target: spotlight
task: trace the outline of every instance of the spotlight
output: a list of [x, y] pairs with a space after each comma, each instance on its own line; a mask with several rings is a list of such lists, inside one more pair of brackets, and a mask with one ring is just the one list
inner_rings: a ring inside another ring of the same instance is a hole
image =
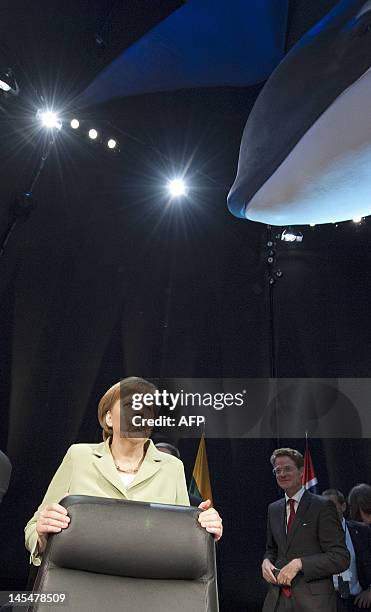
[[167, 186], [170, 193], [171, 197], [180, 197], [184, 195], [186, 195], [186, 187], [185, 183], [182, 179], [178, 178], [170, 181], [169, 181]]
[[354, 223], [358, 223], [357, 224], [362, 222], [362, 217], [360, 216], [356, 216], [352, 219]]
[[281, 235], [281, 239], [282, 241], [291, 242], [302, 242], [303, 238], [303, 236], [301, 232], [297, 230], [295, 230], [290, 227], [284, 230]]
[[62, 126], [62, 122], [56, 113], [48, 110], [39, 109], [37, 113], [37, 117], [40, 121], [43, 126], [48, 129], [56, 129], [60, 130]]
[[98, 134], [97, 130], [93, 129], [90, 129], [88, 133], [90, 139], [94, 140], [97, 139], [98, 135]]
[[309, 225], [311, 226], [309, 227], [314, 227], [317, 225], [313, 223]]
[[9, 92], [11, 89], [10, 85], [5, 81], [7, 80], [0, 80], [0, 89], [1, 89], [5, 92]]
[[108, 148], [110, 149], [114, 149], [117, 145], [117, 141], [114, 139], [109, 139], [107, 143]]
[[80, 124], [78, 119], [75, 118], [71, 120], [70, 125], [72, 129], [78, 129]]
[[11, 68], [0, 69], [0, 89], [7, 95], [18, 95], [19, 91], [19, 87], [15, 79]]

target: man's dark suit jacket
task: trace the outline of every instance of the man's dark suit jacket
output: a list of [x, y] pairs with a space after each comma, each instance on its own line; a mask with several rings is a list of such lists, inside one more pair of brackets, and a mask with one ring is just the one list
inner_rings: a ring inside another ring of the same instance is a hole
[[348, 528], [355, 552], [358, 580], [363, 590], [366, 590], [371, 584], [371, 529], [366, 525], [355, 521], [347, 520], [346, 523]]
[[[350, 555], [345, 543], [345, 535], [340, 522], [335, 505], [332, 501], [306, 491], [303, 495], [298, 506], [294, 521], [288, 534], [286, 534], [286, 508], [285, 497], [271, 504], [268, 509], [267, 546], [265, 555], [276, 567], [281, 568], [296, 557], [301, 559], [303, 568], [292, 582], [292, 600], [295, 612], [336, 612], [336, 601], [332, 575], [340, 573], [348, 568], [350, 561]], [[264, 603], [263, 612], [274, 612], [281, 589], [275, 585], [269, 585], [269, 590]]]

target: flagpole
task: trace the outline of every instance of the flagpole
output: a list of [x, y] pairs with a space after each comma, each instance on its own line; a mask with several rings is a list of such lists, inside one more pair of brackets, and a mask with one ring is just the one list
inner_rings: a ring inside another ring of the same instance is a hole
[[[274, 302], [274, 284], [279, 277], [273, 275], [272, 265], [275, 261], [274, 252], [272, 249], [274, 245], [274, 239], [272, 231], [272, 226], [268, 224], [266, 227], [267, 233], [266, 235], [268, 252], [267, 265], [268, 263], [268, 287], [269, 309], [269, 346], [270, 368], [270, 375], [271, 383], [277, 380], [277, 367], [276, 356], [275, 333]], [[280, 447], [280, 440], [279, 417], [277, 407], [277, 396], [275, 388], [274, 398], [275, 404], [275, 408], [274, 412], [275, 416], [276, 440], [276, 447]]]
[[[304, 463], [304, 467], [303, 478], [306, 482], [307, 478], [307, 465], [308, 447], [308, 432], [306, 429], [305, 434], [305, 438], [306, 442], [305, 444]], [[306, 485], [306, 483], [304, 483], [305, 488], [307, 488]]]

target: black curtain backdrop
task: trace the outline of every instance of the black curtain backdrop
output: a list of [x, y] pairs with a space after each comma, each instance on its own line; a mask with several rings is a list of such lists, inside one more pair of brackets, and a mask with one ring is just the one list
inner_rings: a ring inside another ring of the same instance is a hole
[[[189, 91], [128, 100], [97, 110], [93, 118], [109, 120], [121, 139], [122, 155], [111, 157], [73, 134], [57, 143], [35, 192], [40, 205], [28, 220], [18, 226], [0, 263], [1, 406], [0, 444], [13, 461], [14, 469], [10, 489], [2, 505], [0, 531], [2, 546], [0, 577], [2, 589], [24, 587], [28, 571], [28, 556], [23, 545], [23, 527], [41, 500], [50, 479], [71, 443], [100, 440], [95, 410], [99, 398], [108, 386], [126, 374], [150, 377], [267, 377], [271, 372], [270, 331], [273, 322], [276, 370], [279, 377], [368, 377], [370, 373], [370, 222], [303, 229], [304, 242], [292, 246], [277, 241], [273, 265], [267, 265], [266, 227], [237, 220], [227, 213], [225, 197], [234, 175], [243, 125], [259, 88], [243, 92], [236, 90]], [[215, 500], [225, 522], [225, 536], [218, 546], [222, 611], [259, 610], [265, 592], [259, 569], [264, 546], [267, 504], [279, 496], [268, 459], [276, 444], [304, 448], [304, 440], [214, 440], [206, 442]], [[313, 440], [311, 447], [321, 489], [335, 486], [347, 493], [356, 482], [370, 481], [371, 445], [369, 440]], [[0, 145], [4, 182], [1, 188], [2, 232], [7, 222], [7, 205], [13, 193], [25, 188], [37, 158], [37, 148], [30, 145], [14, 153], [14, 124], [7, 122]], [[159, 186], [173, 168], [188, 163], [194, 189], [187, 205], [167, 205]], [[189, 479], [197, 448], [196, 440], [178, 442]], [[269, 275], [279, 268], [283, 274], [273, 285], [273, 312], [269, 308]]]

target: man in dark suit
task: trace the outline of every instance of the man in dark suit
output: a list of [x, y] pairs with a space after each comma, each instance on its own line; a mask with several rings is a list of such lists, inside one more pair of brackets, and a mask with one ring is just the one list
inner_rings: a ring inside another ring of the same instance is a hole
[[329, 500], [310, 493], [302, 486], [302, 478], [304, 462], [303, 457], [298, 451], [287, 448], [274, 450], [271, 461], [278, 485], [285, 491], [285, 497], [271, 504], [268, 509], [267, 543], [265, 557], [262, 564], [263, 577], [269, 584], [269, 589], [264, 603], [263, 612], [336, 612], [336, 599], [332, 576], [347, 569], [350, 561], [350, 556], [345, 543], [344, 533], [334, 504]]
[[371, 530], [367, 525], [351, 520], [345, 520], [344, 515], [346, 508], [346, 503], [344, 495], [339, 491], [335, 489], [328, 489], [321, 494], [331, 500], [336, 506], [346, 538], [346, 544], [351, 557], [350, 568], [340, 575], [335, 575], [333, 579], [336, 592], [338, 612], [354, 611], [358, 609], [371, 609]]

